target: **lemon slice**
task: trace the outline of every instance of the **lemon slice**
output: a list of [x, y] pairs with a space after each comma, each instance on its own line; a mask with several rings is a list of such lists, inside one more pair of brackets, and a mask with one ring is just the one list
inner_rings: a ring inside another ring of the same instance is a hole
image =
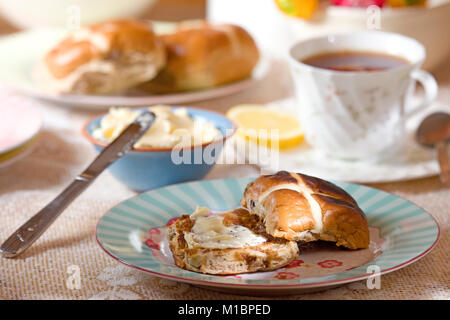
[[275, 146], [277, 137], [278, 137], [278, 147], [281, 149], [286, 149], [294, 147], [298, 145], [303, 141], [304, 135], [302, 128], [298, 120], [291, 114], [277, 110], [271, 109], [262, 105], [257, 105], [243, 104], [232, 107], [226, 114], [231, 120], [235, 121], [238, 126], [237, 134], [242, 137], [251, 141], [267, 147]]

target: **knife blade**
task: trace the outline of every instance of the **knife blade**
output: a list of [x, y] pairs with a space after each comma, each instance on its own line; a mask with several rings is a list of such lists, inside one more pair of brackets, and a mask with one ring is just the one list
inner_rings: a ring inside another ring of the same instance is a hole
[[115, 161], [131, 150], [133, 146], [151, 126], [155, 119], [155, 114], [149, 111], [144, 111], [112, 142], [108, 145], [82, 173], [76, 177], [72, 183], [66, 188], [52, 201], [15, 231], [0, 247], [0, 252], [3, 257], [10, 258], [16, 257], [23, 252], [37, 240], [70, 204], [74, 200], [110, 165]]

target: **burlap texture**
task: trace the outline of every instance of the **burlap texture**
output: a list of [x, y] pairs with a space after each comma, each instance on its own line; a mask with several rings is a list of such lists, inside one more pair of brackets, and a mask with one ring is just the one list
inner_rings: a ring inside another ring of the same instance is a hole
[[[0, 259], [0, 299], [237, 299], [243, 296], [218, 293], [175, 282], [159, 279], [119, 264], [100, 249], [96, 242], [94, 232], [98, 218], [111, 207], [135, 194], [116, 180], [106, 171], [90, 188], [77, 199], [32, 247], [17, 259]], [[95, 113], [40, 104], [46, 121], [35, 149], [30, 155], [8, 167], [0, 169], [0, 241], [2, 241], [26, 220], [56, 196], [95, 156], [92, 146], [81, 137], [80, 130], [82, 123]], [[293, 296], [270, 298], [307, 299], [450, 299], [449, 235], [450, 191], [442, 187], [437, 177], [418, 180], [384, 184], [377, 184], [372, 186], [406, 198], [428, 211], [438, 220], [441, 228], [441, 238], [436, 248], [420, 261], [400, 270], [383, 276], [380, 290], [368, 290], [362, 281], [323, 292]], [[290, 96], [292, 91], [286, 65], [280, 61], [275, 61], [267, 78], [246, 91], [226, 98], [207, 101], [193, 105], [224, 111], [232, 105], [245, 102], [269, 102]], [[221, 165], [215, 167], [207, 178], [239, 177], [258, 174], [258, 168], [242, 165]], [[437, 72], [441, 88], [440, 101], [450, 103], [450, 64]], [[66, 285], [68, 266], [79, 265], [81, 273], [81, 289], [68, 289]]]

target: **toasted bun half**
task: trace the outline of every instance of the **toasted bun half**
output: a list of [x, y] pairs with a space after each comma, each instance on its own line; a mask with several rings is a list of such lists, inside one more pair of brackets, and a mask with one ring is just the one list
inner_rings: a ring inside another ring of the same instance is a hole
[[166, 60], [166, 54], [165, 47], [153, 31], [150, 23], [136, 20], [115, 20], [91, 25], [75, 31], [59, 43], [47, 53], [37, 66], [33, 76], [45, 90], [57, 93], [109, 93], [128, 88], [152, 79], [163, 66]]
[[263, 243], [253, 246], [246, 246], [234, 248], [223, 248], [219, 249], [199, 247], [190, 247], [185, 237], [187, 233], [191, 232], [195, 223], [188, 215], [183, 215], [174, 223], [168, 227], [168, 233], [170, 248], [173, 254], [174, 260], [176, 265], [184, 269], [202, 273], [223, 275], [244, 273], [273, 270], [283, 267], [293, 261], [298, 256], [298, 247], [295, 242], [282, 239], [276, 239], [267, 234], [258, 217], [249, 214], [247, 210], [241, 209], [237, 209], [220, 215], [223, 216], [223, 223], [228, 226], [239, 225], [247, 228], [256, 234], [266, 237], [267, 240]]
[[215, 25], [204, 22], [196, 23], [182, 23], [176, 31], [170, 34], [160, 35], [167, 49], [168, 55], [167, 64], [156, 78], [139, 87], [143, 90], [156, 93], [164, 93], [203, 89], [232, 82], [249, 77], [258, 61], [259, 53], [255, 43], [251, 36], [241, 27], [233, 25]]
[[352, 249], [365, 248], [369, 247], [370, 237], [366, 217], [353, 198], [341, 188], [325, 180], [298, 173], [293, 173], [281, 171], [275, 174], [262, 176], [247, 185], [241, 204], [254, 214], [263, 219], [267, 233], [273, 236], [295, 241], [312, 241], [319, 240], [332, 241], [341, 246]]

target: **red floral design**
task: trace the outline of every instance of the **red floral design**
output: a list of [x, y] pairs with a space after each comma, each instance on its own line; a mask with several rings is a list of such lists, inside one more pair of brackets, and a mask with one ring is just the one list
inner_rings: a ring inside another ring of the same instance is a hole
[[278, 272], [275, 276], [275, 278], [283, 280], [295, 279], [299, 277], [299, 275], [295, 273], [289, 272]]
[[339, 261], [335, 260], [323, 260], [325, 261], [318, 262], [318, 266], [319, 265], [323, 268], [332, 268], [340, 266], [342, 266], [343, 263]]
[[157, 250], [153, 250], [152, 252], [154, 257], [158, 258], [158, 259], [165, 262], [164, 259], [165, 261], [165, 258], [161, 252], [162, 251]]
[[148, 233], [150, 237], [160, 235], [161, 232], [159, 228], [153, 228], [149, 230]]
[[167, 222], [166, 226], [170, 226], [171, 225], [180, 218], [178, 217], [176, 217], [171, 219]]
[[297, 267], [303, 264], [304, 262], [303, 260], [299, 259], [297, 260], [295, 260], [290, 263], [290, 264], [285, 267], [286, 269], [293, 268]]
[[159, 250], [160, 250], [160, 246], [156, 242], [151, 239], [147, 239], [145, 242], [148, 247], [152, 249]]

